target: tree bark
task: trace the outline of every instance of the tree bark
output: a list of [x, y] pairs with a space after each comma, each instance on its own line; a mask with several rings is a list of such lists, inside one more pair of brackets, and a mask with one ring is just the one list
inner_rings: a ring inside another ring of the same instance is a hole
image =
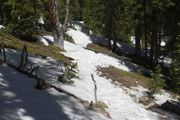
[[66, 0], [66, 13], [63, 26], [63, 30], [65, 33], [67, 26], [69, 13], [69, 0]]
[[159, 31], [158, 34], [157, 41], [155, 43], [155, 56], [154, 63], [157, 64], [158, 64], [159, 61], [158, 60], [160, 55], [161, 49], [161, 31]]
[[151, 43], [150, 56], [150, 61], [153, 66], [154, 64], [154, 60], [155, 52], [155, 48], [158, 46], [154, 46], [157, 44], [155, 44], [157, 41], [157, 26], [156, 22], [157, 24], [156, 15], [156, 10], [153, 10], [152, 13], [152, 22], [153, 26], [152, 24], [152, 30]]
[[91, 74], [92, 80], [94, 84], [94, 93], [95, 99], [95, 103], [96, 105], [98, 101], [97, 98], [97, 87], [96, 82], [94, 78], [93, 74]]
[[105, 28], [105, 33], [108, 40], [108, 44], [107, 42], [108, 46], [108, 47], [111, 51], [111, 38], [112, 40], [111, 35], [111, 12], [112, 14], [111, 10], [111, 6], [109, 2], [107, 1], [105, 5], [106, 5], [106, 11], [105, 9], [106, 16], [105, 20], [106, 18], [106, 22], [105, 25], [106, 23]]
[[67, 24], [68, 17], [69, 13], [69, 7], [68, 9], [69, 1], [70, 0], [66, 0], [66, 15], [65, 20], [63, 25], [62, 27], [59, 20], [59, 16], [58, 9], [57, 0], [49, 0], [48, 6], [49, 8], [49, 12], [51, 20], [53, 27], [54, 39], [55, 45], [59, 46], [62, 49], [64, 49], [64, 35]]
[[115, 52], [116, 52], [117, 45], [115, 44], [117, 43], [116, 38], [116, 15], [115, 10], [116, 12], [115, 8], [115, 4], [116, 4], [115, 0], [113, 0], [113, 3], [111, 4], [113, 4], [111, 9], [113, 9], [112, 18], [112, 34], [113, 46], [112, 51]]
[[135, 54], [137, 58], [140, 58], [141, 56], [141, 42], [140, 44], [141, 38], [140, 40], [141, 36], [141, 28], [139, 27], [141, 27], [139, 23], [138, 22], [135, 28]]
[[148, 44], [147, 40], [148, 38], [148, 32], [147, 28], [148, 30], [147, 23], [147, 2], [148, 1], [144, 0], [144, 36], [145, 50], [145, 54], [144, 52], [146, 60], [148, 59], [148, 48], [147, 50]]

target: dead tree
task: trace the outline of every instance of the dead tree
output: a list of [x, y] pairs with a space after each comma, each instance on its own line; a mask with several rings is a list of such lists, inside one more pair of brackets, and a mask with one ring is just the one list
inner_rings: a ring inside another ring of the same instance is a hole
[[30, 72], [30, 74], [32, 74], [36, 76], [38, 76], [38, 71], [40, 67], [39, 65], [35, 66], [34, 66]]
[[64, 49], [64, 34], [66, 30], [67, 24], [69, 13], [69, 0], [66, 0], [66, 14], [63, 25], [60, 24], [59, 17], [58, 9], [57, 0], [49, 0], [48, 6], [49, 8], [49, 13], [51, 20], [51, 22], [53, 27], [54, 39], [55, 45], [57, 45], [62, 49]]
[[4, 54], [3, 55], [4, 62], [6, 62], [6, 56], [5, 45], [3, 44], [1, 44], [1, 47], [0, 54]]
[[32, 66], [29, 60], [28, 59], [28, 53], [27, 48], [24, 44], [23, 49], [21, 55], [20, 63], [18, 67], [18, 68], [22, 69], [26, 69], [24, 68], [28, 67], [29, 64], [30, 70], [32, 70]]
[[95, 104], [97, 104], [97, 87], [96, 82], [94, 78], [93, 74], [91, 74], [92, 80], [94, 83], [94, 92], [95, 100]]

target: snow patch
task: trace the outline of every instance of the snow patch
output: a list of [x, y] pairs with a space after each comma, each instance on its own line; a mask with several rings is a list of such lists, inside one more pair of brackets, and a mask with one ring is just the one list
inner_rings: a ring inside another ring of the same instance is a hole
[[0, 25], [0, 29], [4, 28], [4, 26], [2, 25]]
[[52, 45], [54, 43], [54, 39], [53, 36], [47, 35], [43, 35], [45, 36], [40, 36], [39, 38], [39, 42], [40, 42], [47, 46], [50, 45]]
[[92, 43], [90, 36], [89, 36], [86, 34], [80, 31], [78, 31], [74, 30], [70, 28], [67, 30], [67, 34], [73, 38], [76, 44], [80, 45], [81, 47], [85, 47], [90, 43]]
[[172, 99], [171, 95], [167, 93], [163, 92], [162, 94], [155, 94], [154, 96], [155, 98], [155, 102], [159, 105], [160, 105], [164, 103], [168, 100]]
[[40, 24], [44, 24], [45, 22], [44, 23], [44, 18], [41, 16], [39, 19], [38, 23]]

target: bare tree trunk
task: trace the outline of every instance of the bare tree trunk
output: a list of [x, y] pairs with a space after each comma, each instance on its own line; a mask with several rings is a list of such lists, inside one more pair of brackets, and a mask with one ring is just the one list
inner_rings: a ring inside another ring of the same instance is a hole
[[69, 13], [69, 0], [66, 0], [66, 13], [63, 26], [63, 30], [65, 33], [67, 26]]
[[147, 26], [147, 1], [145, 0], [144, 3], [144, 36], [145, 50], [145, 57], [147, 61], [148, 57], [148, 50], [147, 49], [148, 45], [147, 38], [148, 40], [148, 36], [147, 33], [148, 35]]
[[137, 24], [135, 28], [135, 54], [137, 58], [140, 58], [141, 54], [141, 42], [140, 44], [141, 38], [141, 31], [142, 33], [140, 24], [137, 19], [138, 24], [137, 22], [136, 24]]
[[106, 19], [105, 17], [106, 24], [105, 22], [106, 26], [105, 24], [105, 30], [106, 36], [108, 40], [107, 42], [108, 46], [108, 47], [111, 51], [111, 38], [112, 40], [111, 33], [111, 20], [112, 22], [111, 17], [112, 16], [111, 13], [112, 13], [111, 10], [111, 6], [109, 2], [106, 2], [105, 6], [106, 6], [105, 12], [106, 14]]
[[62, 49], [64, 49], [64, 35], [67, 24], [69, 12], [68, 4], [69, 6], [69, 0], [66, 0], [66, 15], [65, 20], [63, 26], [61, 26], [59, 19], [58, 9], [57, 0], [49, 0], [48, 6], [49, 8], [49, 12], [51, 20], [53, 26], [54, 38], [55, 45], [59, 46]]
[[29, 69], [30, 70], [32, 70], [32, 65], [28, 59], [28, 53], [26, 45], [24, 45], [23, 48], [21, 55], [21, 58], [18, 68], [23, 69], [25, 69], [27, 66], [27, 70], [28, 68], [28, 64], [30, 68]]
[[155, 52], [155, 48], [158, 46], [156, 45], [157, 39], [157, 26], [156, 22], [157, 24], [156, 15], [156, 10], [153, 10], [152, 15], [152, 24], [153, 22], [152, 29], [151, 43], [150, 57], [150, 61], [153, 66], [154, 64], [154, 60]]
[[113, 8], [112, 19], [112, 32], [113, 46], [112, 51], [115, 52], [116, 52], [117, 45], [116, 44], [117, 40], [116, 42], [116, 15], [115, 10], [116, 12], [115, 8], [116, 4], [115, 6], [116, 3], [115, 0], [113, 0], [113, 4], [112, 2], [113, 5], [112, 10]]
[[4, 62], [6, 62], [6, 58], [5, 45], [3, 43], [1, 46], [0, 54], [4, 54], [3, 55]]
[[155, 51], [155, 62], [154, 60], [155, 64], [158, 64], [158, 60], [160, 55], [161, 49], [161, 31], [158, 32], [158, 37], [156, 43], [155, 47], [156, 45], [155, 49], [156, 53]]
[[3, 25], [7, 24], [6, 23], [6, 14], [4, 12], [3, 17]]
[[95, 82], [93, 74], [91, 74], [92, 80], [94, 83], [94, 93], [95, 99], [95, 103], [96, 105], [98, 100], [97, 99], [97, 89], [96, 80]]

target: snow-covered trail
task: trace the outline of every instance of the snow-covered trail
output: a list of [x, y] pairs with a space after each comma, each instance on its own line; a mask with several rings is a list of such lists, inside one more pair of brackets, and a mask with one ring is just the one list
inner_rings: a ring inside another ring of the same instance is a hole
[[[96, 81], [98, 90], [97, 91], [98, 100], [104, 102], [110, 107], [106, 110], [110, 113], [113, 120], [155, 120], [159, 119], [157, 114], [150, 111], [145, 110], [143, 107], [133, 101], [131, 97], [127, 94], [119, 87], [112, 84], [111, 81], [104, 78], [98, 76], [97, 74], [96, 67], [99, 66], [107, 66], [111, 65], [129, 72], [128, 66], [127, 68], [122, 62], [118, 60], [100, 53], [97, 54], [93, 52], [82, 47], [82, 44], [79, 45], [80, 42], [77, 43], [77, 45], [67, 42], [65, 42], [65, 48], [66, 52], [64, 53], [65, 55], [73, 58], [78, 65], [80, 79], [76, 79], [74, 80], [75, 82], [73, 86], [68, 86], [64, 85], [63, 88], [69, 91], [85, 100], [92, 101], [94, 100], [94, 92], [93, 94], [94, 87], [93, 82], [91, 76], [91, 74], [93, 74]], [[78, 36], [77, 32], [76, 35]], [[78, 39], [78, 37], [75, 38]]]
[[104, 116], [99, 115], [96, 113], [88, 110], [77, 100], [67, 95], [63, 94], [60, 93], [53, 89], [50, 89], [46, 91], [40, 90], [38, 90], [34, 88], [35, 82], [35, 80], [21, 74], [13, 69], [9, 67], [5, 64], [1, 65], [0, 66], [0, 120], [105, 120]]

